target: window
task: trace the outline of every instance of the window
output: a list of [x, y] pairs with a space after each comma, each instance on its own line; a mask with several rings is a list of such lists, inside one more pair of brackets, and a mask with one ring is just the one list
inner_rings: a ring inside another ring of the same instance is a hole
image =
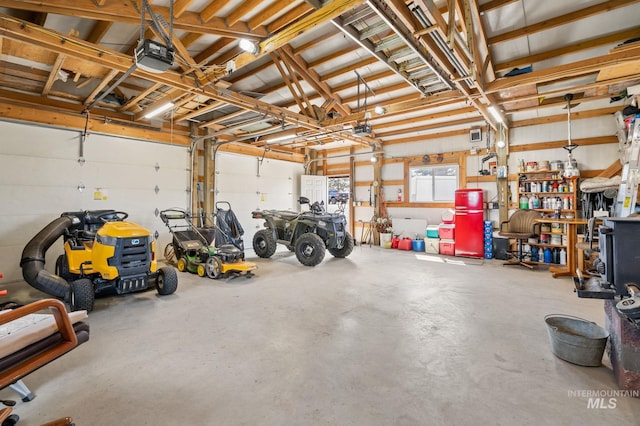
[[455, 191], [458, 187], [459, 166], [456, 164], [449, 165], [427, 166], [418, 166], [409, 168], [409, 202], [443, 202], [454, 201], [455, 197]]

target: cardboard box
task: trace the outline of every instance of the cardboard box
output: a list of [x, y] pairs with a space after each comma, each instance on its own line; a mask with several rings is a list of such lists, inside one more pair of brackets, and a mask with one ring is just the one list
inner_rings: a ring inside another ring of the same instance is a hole
[[448, 255], [452, 256], [455, 255], [455, 242], [454, 240], [446, 239], [441, 239], [439, 243], [439, 250], [441, 255]]
[[439, 227], [439, 235], [441, 239], [449, 239], [454, 240], [455, 238], [455, 224], [440, 224]]

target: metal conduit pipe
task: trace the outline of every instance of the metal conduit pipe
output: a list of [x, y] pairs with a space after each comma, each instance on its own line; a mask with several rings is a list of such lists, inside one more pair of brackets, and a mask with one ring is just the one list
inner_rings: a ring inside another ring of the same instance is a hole
[[[455, 56], [450, 50], [446, 42], [437, 31], [430, 32], [430, 34], [438, 46], [459, 73], [464, 77], [468, 77], [469, 74]], [[427, 29], [433, 25], [429, 20], [420, 7], [416, 7], [412, 10], [416, 16]], [[462, 42], [461, 43], [470, 60], [473, 60], [470, 54]], [[468, 85], [473, 83], [467, 80]], [[454, 33], [459, 37], [460, 37], [458, 33]]]

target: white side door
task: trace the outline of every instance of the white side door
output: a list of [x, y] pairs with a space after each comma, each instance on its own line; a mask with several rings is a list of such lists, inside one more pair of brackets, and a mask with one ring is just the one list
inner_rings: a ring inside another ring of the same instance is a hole
[[301, 182], [300, 195], [309, 198], [311, 203], [317, 201], [321, 203], [324, 202], [325, 207], [327, 204], [327, 176], [305, 175], [301, 175]]

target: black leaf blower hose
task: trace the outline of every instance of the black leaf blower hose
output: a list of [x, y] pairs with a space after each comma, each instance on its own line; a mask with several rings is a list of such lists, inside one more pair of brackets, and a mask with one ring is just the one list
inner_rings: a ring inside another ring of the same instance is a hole
[[25, 281], [33, 287], [41, 291], [56, 297], [66, 300], [69, 296], [70, 288], [69, 283], [61, 277], [53, 274], [44, 269], [45, 261], [45, 253], [50, 247], [73, 223], [73, 218], [68, 216], [61, 216], [50, 223], [37, 234], [24, 248], [20, 264]]

